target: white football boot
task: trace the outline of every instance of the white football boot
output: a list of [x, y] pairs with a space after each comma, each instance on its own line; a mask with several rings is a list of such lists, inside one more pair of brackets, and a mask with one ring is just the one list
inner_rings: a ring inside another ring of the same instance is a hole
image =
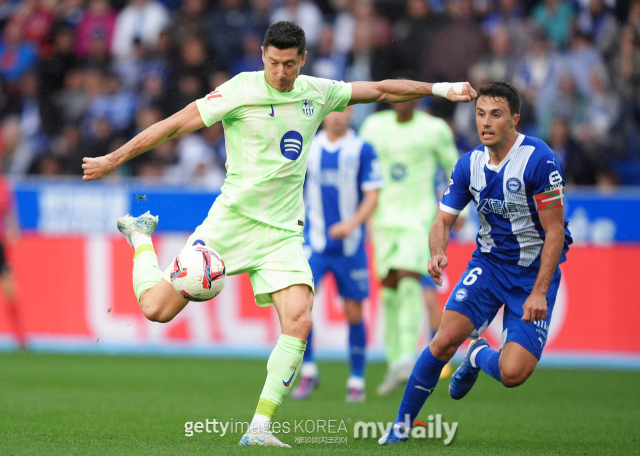
[[276, 437], [273, 434], [269, 429], [249, 429], [243, 436], [239, 444], [241, 446], [265, 446], [278, 447], [291, 448], [291, 446], [282, 442]]
[[133, 217], [128, 214], [118, 220], [117, 225], [118, 230], [124, 235], [129, 245], [133, 246], [131, 239], [132, 233], [136, 231], [148, 236], [151, 237], [157, 226], [159, 218], [156, 216], [151, 215], [149, 211], [137, 217]]

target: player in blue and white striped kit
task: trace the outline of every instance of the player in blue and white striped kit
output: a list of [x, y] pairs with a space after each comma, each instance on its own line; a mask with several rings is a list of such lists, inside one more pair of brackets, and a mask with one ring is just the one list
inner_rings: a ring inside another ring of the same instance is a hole
[[[324, 129], [316, 135], [310, 150], [305, 186], [305, 199], [307, 219], [305, 226], [305, 249], [310, 252], [309, 263], [317, 286], [328, 271], [333, 272], [339, 293], [345, 299], [345, 312], [349, 325], [349, 342], [351, 373], [347, 383], [347, 401], [359, 402], [364, 400], [365, 335], [365, 328], [362, 318], [362, 301], [368, 297], [369, 287], [367, 261], [364, 243], [365, 234], [363, 225], [376, 207], [379, 189], [384, 185], [376, 155], [372, 147], [357, 135], [349, 126], [351, 107], [343, 113], [330, 113], [323, 122]], [[307, 399], [318, 384], [318, 370], [313, 357], [312, 332], [308, 338], [302, 366], [300, 383], [291, 396], [295, 399]]]
[[435, 388], [441, 371], [467, 337], [484, 332], [504, 303], [502, 345], [499, 351], [492, 350], [485, 339], [477, 338], [470, 343], [464, 361], [452, 377], [449, 391], [452, 399], [460, 399], [468, 393], [482, 370], [507, 387], [518, 387], [532, 374], [540, 358], [546, 341], [561, 274], [558, 265], [566, 260], [566, 254], [572, 241], [564, 215], [564, 182], [559, 159], [543, 141], [516, 132], [521, 102], [517, 89], [505, 82], [495, 82], [480, 88], [476, 102], [476, 123], [482, 145], [459, 159], [440, 205], [441, 210], [430, 231], [430, 246], [432, 257], [429, 263], [429, 272], [438, 285], [442, 284], [442, 273], [448, 262], [445, 252], [450, 232], [460, 211], [471, 201], [475, 203], [480, 223], [476, 249], [466, 270], [453, 290], [445, 308], [440, 327], [434, 339], [420, 357], [411, 374], [392, 430], [378, 441], [383, 445], [407, 441], [414, 421], [427, 398]]

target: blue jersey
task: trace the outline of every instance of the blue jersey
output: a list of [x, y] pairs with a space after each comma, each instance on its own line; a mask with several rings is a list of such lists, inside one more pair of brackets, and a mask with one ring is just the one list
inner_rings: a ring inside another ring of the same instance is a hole
[[360, 227], [343, 239], [333, 239], [328, 236], [328, 229], [335, 223], [348, 220], [354, 216], [363, 198], [365, 191], [379, 189], [384, 185], [376, 155], [371, 145], [356, 135], [353, 130], [349, 130], [346, 135], [333, 142], [329, 141], [325, 131], [318, 132], [310, 148], [305, 186], [305, 199], [307, 219], [305, 226], [305, 236], [306, 242], [314, 252], [353, 256], [364, 246], [364, 228]]
[[[545, 240], [545, 233], [539, 220], [538, 211], [540, 204], [546, 207], [564, 203], [564, 183], [560, 161], [550, 148], [541, 140], [520, 134], [515, 144], [499, 165], [489, 165], [489, 153], [483, 145], [460, 157], [454, 169], [449, 186], [443, 196], [440, 206], [441, 210], [457, 215], [471, 200], [475, 203], [480, 223], [480, 229], [477, 236], [477, 249], [474, 255], [491, 254], [509, 263], [526, 267], [539, 268], [541, 251]], [[566, 260], [566, 253], [572, 241], [565, 219], [565, 241], [560, 263]]]

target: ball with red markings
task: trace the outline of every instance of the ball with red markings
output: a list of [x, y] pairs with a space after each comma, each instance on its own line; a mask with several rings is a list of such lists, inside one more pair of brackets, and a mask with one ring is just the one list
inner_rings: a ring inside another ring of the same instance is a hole
[[226, 271], [224, 262], [216, 251], [203, 245], [193, 245], [183, 250], [174, 260], [170, 280], [175, 290], [185, 298], [191, 301], [200, 302], [210, 300], [219, 294], [224, 286], [226, 278]]

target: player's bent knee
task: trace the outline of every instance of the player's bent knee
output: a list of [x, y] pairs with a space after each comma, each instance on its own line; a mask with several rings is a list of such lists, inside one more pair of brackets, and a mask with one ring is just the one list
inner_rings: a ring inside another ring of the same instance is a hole
[[523, 384], [530, 376], [532, 372], [527, 371], [529, 370], [517, 369], [501, 369], [500, 372], [503, 385], [508, 388], [512, 388], [517, 387]]
[[432, 341], [429, 347], [433, 355], [437, 358], [443, 360], [450, 360], [456, 352], [458, 348], [457, 342], [454, 338], [440, 332], [438, 332]]

